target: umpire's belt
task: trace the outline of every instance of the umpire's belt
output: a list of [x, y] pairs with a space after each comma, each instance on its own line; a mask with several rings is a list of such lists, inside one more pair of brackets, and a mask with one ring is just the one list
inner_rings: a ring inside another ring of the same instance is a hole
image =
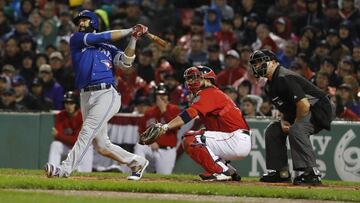
[[88, 86], [82, 89], [81, 88], [81, 92], [96, 91], [101, 90], [108, 89], [112, 86], [111, 84], [101, 83], [102, 84], [92, 85]]

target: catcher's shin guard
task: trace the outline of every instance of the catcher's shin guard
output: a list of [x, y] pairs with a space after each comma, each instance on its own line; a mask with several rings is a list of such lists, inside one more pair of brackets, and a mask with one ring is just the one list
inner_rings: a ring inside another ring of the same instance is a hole
[[183, 140], [183, 147], [187, 154], [196, 162], [204, 168], [207, 172], [212, 173], [217, 173], [219, 174], [223, 172], [223, 168], [215, 161], [219, 158], [218, 157], [214, 155], [212, 157], [212, 153], [207, 149], [205, 142], [201, 142], [204, 140], [200, 138], [204, 132], [205, 131], [201, 130], [199, 131], [192, 131], [184, 135]]

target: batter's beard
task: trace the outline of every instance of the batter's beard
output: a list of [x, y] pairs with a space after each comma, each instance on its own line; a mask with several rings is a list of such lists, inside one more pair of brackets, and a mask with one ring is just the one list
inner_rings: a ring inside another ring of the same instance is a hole
[[94, 28], [93, 28], [90, 26], [86, 27], [84, 26], [80, 26], [79, 28], [79, 32], [88, 33], [93, 33], [94, 32]]

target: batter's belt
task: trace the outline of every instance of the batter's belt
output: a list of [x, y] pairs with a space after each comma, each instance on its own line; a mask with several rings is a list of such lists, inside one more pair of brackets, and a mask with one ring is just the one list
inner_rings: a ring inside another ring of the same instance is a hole
[[108, 89], [112, 86], [111, 84], [101, 83], [102, 84], [92, 85], [88, 86], [82, 89], [81, 88], [81, 92], [96, 91], [101, 90]]

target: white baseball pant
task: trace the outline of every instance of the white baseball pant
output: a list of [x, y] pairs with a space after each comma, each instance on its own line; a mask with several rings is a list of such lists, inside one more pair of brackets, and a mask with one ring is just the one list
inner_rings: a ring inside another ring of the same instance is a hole
[[147, 159], [131, 153], [112, 143], [109, 139], [107, 132], [107, 122], [117, 113], [120, 108], [121, 102], [121, 97], [117, 91], [111, 86], [110, 88], [96, 91], [89, 91], [80, 93], [81, 110], [84, 122], [77, 141], [68, 155], [67, 159], [63, 161], [60, 167], [61, 171], [60, 176], [69, 176], [74, 169], [76, 169], [86, 152], [93, 142], [94, 147], [101, 155], [106, 156], [126, 165], [134, 171], [139, 170], [139, 168], [143, 166]]
[[[219, 158], [224, 161], [227, 160], [241, 160], [245, 158], [250, 153], [251, 149], [251, 139], [250, 135], [246, 134], [241, 130], [237, 130], [230, 133], [215, 131], [204, 131], [204, 135], [206, 138], [206, 146], [210, 154], [214, 160], [218, 160]], [[228, 168], [220, 162], [219, 162], [220, 166], [226, 169]], [[196, 136], [196, 139], [200, 139], [200, 136]]]

